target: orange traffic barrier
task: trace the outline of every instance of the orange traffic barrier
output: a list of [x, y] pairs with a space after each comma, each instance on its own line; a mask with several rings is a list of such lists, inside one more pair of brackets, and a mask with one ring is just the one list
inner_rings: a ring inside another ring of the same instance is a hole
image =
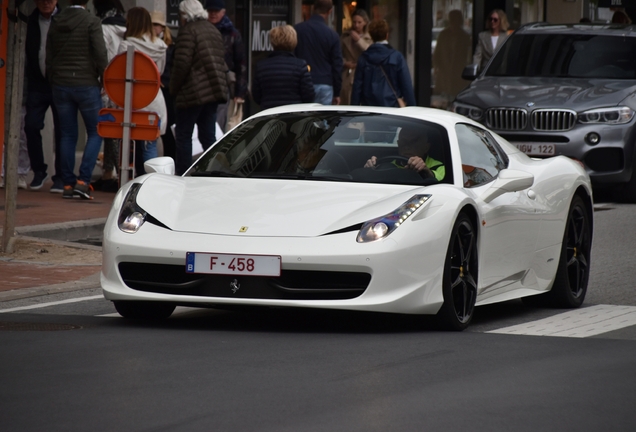
[[[153, 141], [160, 137], [159, 116], [155, 112], [145, 111], [133, 111], [131, 116], [130, 135], [130, 139], [134, 140]], [[98, 134], [104, 138], [123, 139], [123, 124], [124, 114], [123, 109], [109, 108], [102, 108], [99, 112]]]

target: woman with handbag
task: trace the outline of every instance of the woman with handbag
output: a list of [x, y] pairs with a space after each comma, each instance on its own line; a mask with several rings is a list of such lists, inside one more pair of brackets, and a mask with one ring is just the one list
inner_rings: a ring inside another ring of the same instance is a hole
[[367, 13], [363, 9], [358, 9], [351, 15], [351, 29], [343, 33], [341, 37], [341, 48], [343, 55], [343, 59], [344, 67], [342, 73], [342, 87], [340, 95], [342, 105], [350, 105], [355, 69], [360, 56], [373, 42], [367, 31], [369, 20]]
[[406, 62], [402, 54], [389, 46], [388, 41], [389, 26], [385, 20], [372, 21], [369, 27], [369, 33], [374, 42], [360, 57], [357, 64], [354, 80], [351, 104], [356, 105], [395, 107], [412, 106], [416, 104], [411, 78]]

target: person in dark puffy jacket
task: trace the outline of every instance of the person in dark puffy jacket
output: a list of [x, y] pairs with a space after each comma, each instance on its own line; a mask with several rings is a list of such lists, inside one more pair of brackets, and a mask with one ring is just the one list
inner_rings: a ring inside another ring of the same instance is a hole
[[295, 56], [293, 51], [297, 43], [297, 34], [293, 27], [289, 25], [272, 28], [269, 34], [270, 42], [274, 50], [267, 59], [262, 60], [256, 65], [252, 89], [254, 100], [264, 109], [290, 104], [301, 103], [309, 103], [314, 101], [315, 93], [308, 65], [305, 60], [300, 59]]
[[[54, 16], [47, 35], [46, 54], [46, 75], [51, 85], [54, 104], [59, 116], [61, 133], [60, 138], [61, 175], [64, 185], [62, 197], [72, 199], [75, 195], [85, 199], [92, 199], [90, 182], [100, 149], [102, 138], [97, 134], [98, 114], [102, 106], [100, 80], [108, 63], [107, 50], [105, 46], [101, 20], [86, 10], [87, 0], [71, 0], [71, 5], [58, 14]], [[87, 137], [78, 176], [74, 173], [75, 155], [78, 138], [78, 111], [83, 116]]]
[[359, 57], [355, 73], [351, 102], [352, 105], [399, 107], [398, 98], [402, 98], [407, 106], [415, 106], [416, 102], [411, 79], [407, 64], [402, 54], [388, 45], [388, 40], [389, 25], [384, 19], [370, 23], [368, 30], [374, 43]]
[[192, 136], [195, 123], [198, 129], [198, 138], [205, 151], [216, 141], [216, 115], [218, 104], [226, 102], [228, 93], [226, 73], [227, 67], [224, 58], [224, 48], [222, 36], [218, 29], [208, 21], [208, 13], [198, 0], [184, 0], [179, 5], [181, 16], [181, 26], [175, 43], [174, 60], [170, 78], [170, 93], [175, 96], [176, 114], [176, 152], [175, 171], [177, 175], [184, 174], [192, 163]]

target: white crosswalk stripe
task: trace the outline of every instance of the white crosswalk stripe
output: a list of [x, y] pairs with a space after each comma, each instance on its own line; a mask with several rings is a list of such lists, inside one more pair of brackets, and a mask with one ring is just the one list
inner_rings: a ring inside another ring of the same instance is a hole
[[630, 306], [602, 305], [589, 306], [559, 314], [543, 319], [490, 331], [486, 333], [524, 335], [547, 336], [561, 337], [584, 338], [601, 334], [631, 326], [636, 325], [636, 307]]

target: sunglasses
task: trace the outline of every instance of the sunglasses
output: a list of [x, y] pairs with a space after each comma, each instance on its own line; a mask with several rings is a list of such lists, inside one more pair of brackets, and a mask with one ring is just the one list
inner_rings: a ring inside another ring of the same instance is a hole
[[488, 19], [493, 22], [498, 22], [499, 20], [499, 18], [494, 18], [492, 17]]

